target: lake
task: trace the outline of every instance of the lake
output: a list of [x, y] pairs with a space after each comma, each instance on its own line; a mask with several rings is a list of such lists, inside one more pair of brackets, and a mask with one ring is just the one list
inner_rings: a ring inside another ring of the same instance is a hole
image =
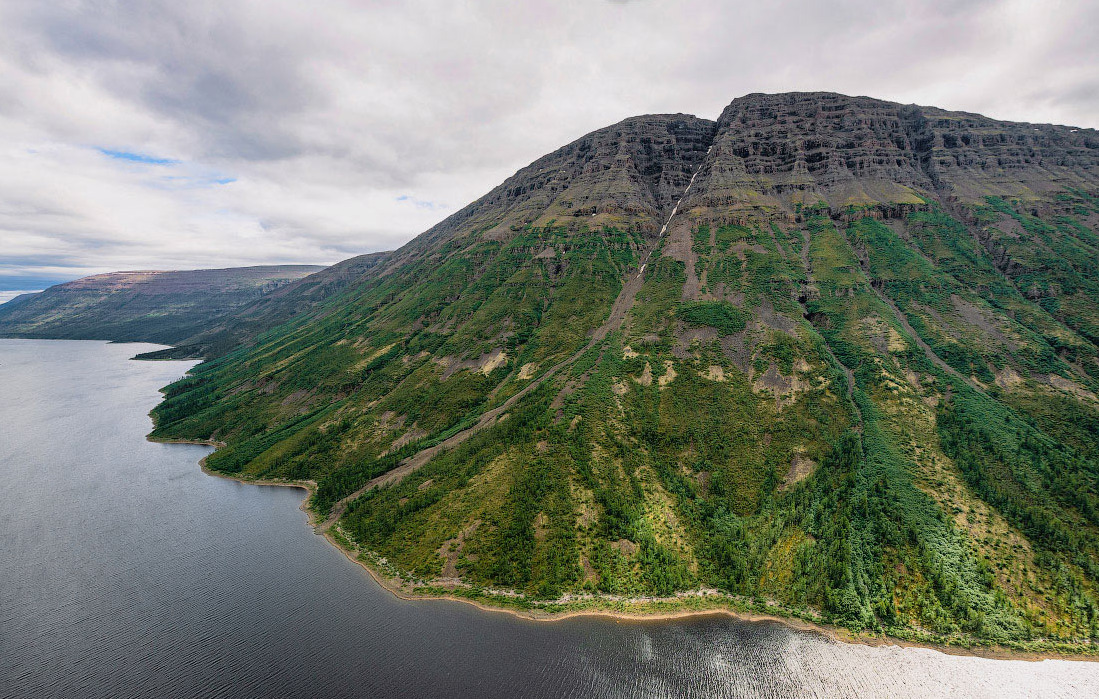
[[592, 617], [537, 623], [451, 601], [406, 601], [393, 597], [307, 526], [298, 489], [246, 485], [202, 474], [198, 465], [208, 447], [148, 443], [149, 411], [159, 400], [158, 388], [181, 376], [193, 362], [132, 362], [128, 358], [155, 345], [0, 339], [0, 671], [0, 697], [248, 697], [458, 697], [780, 697], [885, 696], [1066, 697], [1099, 696], [1099, 663], [1062, 661], [1006, 661], [950, 655], [929, 649], [848, 645], [770, 622], [748, 622], [717, 616], [658, 622], [624, 622]]

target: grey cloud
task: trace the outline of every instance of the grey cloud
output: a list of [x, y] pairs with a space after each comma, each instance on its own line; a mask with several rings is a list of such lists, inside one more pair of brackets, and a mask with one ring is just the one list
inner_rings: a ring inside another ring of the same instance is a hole
[[323, 105], [327, 96], [310, 80], [301, 59], [311, 52], [305, 41], [296, 46], [290, 41], [301, 35], [264, 23], [258, 15], [235, 10], [232, 3], [163, 3], [125, 2], [111, 4], [79, 2], [73, 12], [58, 12], [40, 3], [23, 18], [32, 36], [38, 35], [46, 48], [63, 60], [90, 66], [97, 81], [109, 91], [203, 135], [196, 148], [196, 155], [266, 159], [291, 157], [302, 152], [303, 145], [293, 129], [279, 128], [286, 118]]
[[[524, 164], [594, 128], [645, 112], [689, 112], [714, 118], [732, 98], [749, 92], [824, 89], [985, 113], [998, 118], [1099, 126], [1099, 49], [1091, 36], [1099, 10], [1089, 2], [841, 0], [780, 0], [770, 3], [641, 1], [581, 2], [329, 2], [320, 7], [291, 2], [139, 1], [47, 3], [10, 0], [0, 5], [0, 236], [19, 243], [19, 264], [74, 270], [274, 262], [330, 262], [359, 252], [394, 247], [486, 191]], [[166, 187], [151, 174], [91, 156], [99, 146], [179, 159], [196, 186]], [[222, 187], [200, 186], [209, 175], [237, 181]]]

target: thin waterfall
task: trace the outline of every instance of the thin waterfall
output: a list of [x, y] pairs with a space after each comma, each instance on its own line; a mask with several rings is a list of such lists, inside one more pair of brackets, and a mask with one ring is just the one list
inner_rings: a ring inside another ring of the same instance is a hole
[[[679, 206], [683, 201], [690, 190], [706, 159], [712, 149], [712, 145], [707, 148], [706, 154], [692, 175], [686, 187], [674, 206], [668, 218], [662, 227], [658, 236], [658, 240], [664, 236], [670, 223], [676, 214]], [[649, 255], [646, 255], [646, 262], [642, 264], [639, 270], [638, 279], [642, 275], [645, 269]]]

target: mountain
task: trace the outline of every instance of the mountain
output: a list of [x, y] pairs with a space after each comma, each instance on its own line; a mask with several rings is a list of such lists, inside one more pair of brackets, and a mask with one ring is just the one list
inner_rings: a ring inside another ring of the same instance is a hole
[[210, 469], [241, 478], [311, 481], [317, 526], [392, 584], [410, 592], [455, 594], [528, 610], [734, 606], [924, 639], [1085, 648], [1099, 633], [1099, 133], [1090, 129], [996, 121], [982, 116], [825, 92], [739, 97], [713, 122], [680, 114], [637, 117], [593, 132], [524, 168], [491, 192], [384, 259], [361, 282], [171, 385], [155, 414], [154, 438], [211, 440], [224, 445], [206, 461]]
[[180, 339], [174, 347], [164, 350], [136, 355], [140, 359], [203, 358], [217, 357], [241, 346], [251, 344], [257, 336], [339, 295], [369, 276], [390, 253], [380, 252], [357, 256], [325, 268], [311, 268], [320, 270], [276, 288], [241, 306], [230, 310], [218, 319], [207, 323], [196, 333]]
[[[338, 278], [337, 268], [295, 265], [184, 271], [146, 271], [99, 274], [54, 286], [42, 292], [24, 295], [0, 307], [0, 336], [63, 339], [99, 339], [192, 345], [180, 356], [202, 356], [213, 348], [222, 352], [239, 343], [249, 330], [259, 327], [255, 320], [290, 296], [296, 299], [295, 289], [310, 289], [305, 298], [316, 295], [327, 279]], [[293, 313], [283, 309], [269, 321], [268, 328], [283, 321]], [[219, 325], [231, 313], [242, 314], [229, 326]], [[346, 268], [360, 258], [355, 258], [337, 266]], [[231, 333], [233, 339], [211, 342]], [[312, 279], [319, 272], [319, 280]]]

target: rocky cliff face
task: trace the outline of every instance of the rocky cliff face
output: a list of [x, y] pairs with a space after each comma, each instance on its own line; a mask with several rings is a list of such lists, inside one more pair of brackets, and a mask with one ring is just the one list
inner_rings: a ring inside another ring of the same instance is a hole
[[242, 477], [313, 479], [319, 484], [310, 505], [345, 545], [418, 591], [424, 582], [494, 601], [535, 605], [581, 593], [608, 600], [714, 589], [824, 620], [938, 638], [1090, 642], [1099, 636], [1099, 227], [1099, 144], [1095, 130], [1001, 122], [973, 115], [825, 92], [739, 97], [713, 122], [681, 115], [636, 117], [588, 135], [537, 161], [380, 263], [342, 292], [171, 387], [155, 413], [158, 436], [226, 441], [207, 464]]
[[838, 187], [859, 180], [886, 180], [896, 184], [929, 189], [933, 183], [921, 167], [919, 139], [912, 126], [917, 117], [901, 105], [868, 98], [856, 98], [824, 93], [792, 93], [783, 95], [750, 95], [733, 101], [724, 111], [719, 119], [721, 153], [717, 156], [732, 170], [744, 173], [736, 182], [781, 194], [788, 192]]
[[1002, 122], [978, 115], [829, 93], [752, 94], [732, 101], [715, 122], [687, 115], [652, 115], [632, 118], [589, 134], [532, 163], [486, 195], [423, 235], [420, 244], [477, 231], [500, 237], [528, 225], [542, 225], [552, 220], [565, 225], [640, 227], [650, 231], [665, 220], [696, 170], [702, 169], [687, 205], [707, 208], [723, 220], [756, 216], [796, 219], [801, 208], [825, 207], [839, 215], [852, 208], [904, 215], [928, 197], [972, 205], [987, 196], [1035, 196], [1069, 187], [1095, 187], [1099, 177], [1099, 134], [1094, 129]]
[[968, 202], [977, 201], [986, 196], [1023, 196], [1053, 192], [1068, 187], [1093, 188], [1099, 178], [1099, 134], [1096, 130], [1054, 125], [1002, 122], [978, 115], [926, 107], [917, 109], [925, 140], [921, 142], [926, 161], [925, 169], [936, 175], [948, 194]]
[[1099, 179], [1099, 134], [1093, 129], [1000, 122], [977, 115], [828, 93], [791, 93], [774, 95], [751, 95], [734, 100], [719, 117], [713, 152], [705, 164], [691, 205], [709, 207], [727, 218], [741, 215], [794, 216], [801, 207], [825, 206], [838, 213], [848, 209], [876, 209], [880, 212], [907, 212], [925, 196], [972, 204], [987, 196], [1030, 196], [1068, 187], [1094, 187]]
[[434, 227], [411, 244], [415, 250], [451, 237], [481, 233], [504, 240], [525, 226], [542, 226], [551, 220], [570, 227], [597, 228], [604, 225], [654, 232], [660, 222], [669, 214], [705, 154], [713, 138], [715, 123], [686, 114], [638, 116], [586, 135], [527, 166], [481, 198]]

